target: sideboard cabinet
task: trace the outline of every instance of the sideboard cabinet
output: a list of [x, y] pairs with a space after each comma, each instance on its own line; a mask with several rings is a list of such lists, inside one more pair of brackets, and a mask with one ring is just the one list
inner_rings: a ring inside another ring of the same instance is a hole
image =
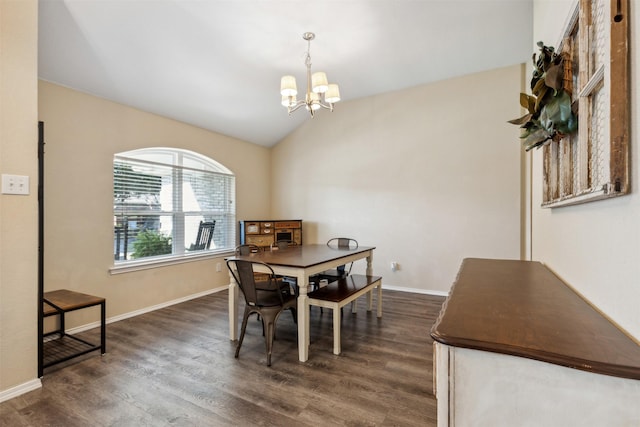
[[640, 346], [629, 336], [593, 307], [542, 263], [530, 261], [466, 258], [463, 263], [431, 333], [434, 343], [434, 381], [437, 404], [437, 426], [444, 427], [477, 425], [497, 427], [532, 426], [640, 426]]
[[302, 220], [245, 220], [239, 221], [240, 237], [240, 244], [251, 244], [263, 247], [268, 247], [275, 242], [283, 240], [291, 241], [298, 245], [302, 245]]

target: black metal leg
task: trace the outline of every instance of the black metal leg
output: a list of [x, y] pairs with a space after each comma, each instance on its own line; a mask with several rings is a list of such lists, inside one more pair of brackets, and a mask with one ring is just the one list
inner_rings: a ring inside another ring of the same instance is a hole
[[241, 332], [238, 343], [236, 348], [235, 357], [236, 358], [240, 357], [239, 356], [240, 349], [245, 335], [248, 318], [251, 313], [250, 312], [246, 307], [241, 328]]
[[101, 305], [101, 354], [105, 354], [106, 352], [106, 304], [107, 303], [103, 302], [99, 305]]
[[60, 335], [61, 339], [66, 333], [65, 322], [65, 312], [61, 311], [60, 314]]

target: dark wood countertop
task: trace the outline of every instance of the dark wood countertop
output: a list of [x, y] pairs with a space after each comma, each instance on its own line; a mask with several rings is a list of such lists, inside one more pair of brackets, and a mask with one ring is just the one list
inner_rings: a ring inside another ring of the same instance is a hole
[[590, 305], [541, 263], [528, 261], [480, 259], [469, 258], [464, 260], [452, 289], [431, 332], [432, 339], [447, 345], [500, 353], [529, 358], [596, 373], [631, 379], [640, 379], [640, 346]]

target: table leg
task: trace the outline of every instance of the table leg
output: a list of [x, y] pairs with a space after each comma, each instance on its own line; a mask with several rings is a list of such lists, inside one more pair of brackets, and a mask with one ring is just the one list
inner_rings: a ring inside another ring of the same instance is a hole
[[238, 321], [237, 323], [238, 315], [238, 285], [235, 279], [230, 272], [230, 281], [228, 294], [229, 316], [229, 328], [230, 338], [233, 342], [237, 339], [238, 335]]
[[341, 308], [335, 306], [333, 309], [333, 354], [338, 356], [341, 352], [341, 335], [340, 333], [341, 329]]
[[297, 275], [297, 280], [299, 291], [297, 312], [298, 320], [298, 337], [299, 359], [300, 362], [305, 362], [308, 360], [309, 340], [309, 332], [310, 328], [309, 321], [309, 309], [307, 291], [308, 293], [309, 276], [303, 272]]
[[[367, 265], [366, 270], [366, 275], [371, 276], [373, 276], [372, 260], [373, 256], [373, 251], [370, 251], [368, 256], [366, 258]], [[373, 290], [371, 290], [367, 295], [367, 301], [368, 311], [371, 311], [373, 308]]]

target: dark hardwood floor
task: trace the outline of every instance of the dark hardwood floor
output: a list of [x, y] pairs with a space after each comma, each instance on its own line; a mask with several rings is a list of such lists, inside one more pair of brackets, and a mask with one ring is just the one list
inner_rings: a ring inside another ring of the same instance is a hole
[[[0, 426], [12, 426], [287, 426], [436, 426], [436, 406], [432, 382], [432, 342], [429, 332], [445, 299], [440, 297], [383, 290], [383, 319], [366, 310], [366, 298], [358, 299], [358, 312], [354, 316], [346, 306], [342, 326], [342, 355], [332, 355], [332, 318], [330, 310], [311, 309], [311, 341], [309, 362], [298, 363], [296, 327], [289, 312], [278, 320], [271, 367], [267, 367], [261, 323], [251, 317], [239, 359], [234, 358], [235, 344], [228, 338], [227, 295], [225, 291], [107, 325], [107, 352], [103, 357], [96, 353], [45, 370], [42, 388], [0, 404]], [[80, 335], [94, 340], [100, 336], [97, 328]]]

